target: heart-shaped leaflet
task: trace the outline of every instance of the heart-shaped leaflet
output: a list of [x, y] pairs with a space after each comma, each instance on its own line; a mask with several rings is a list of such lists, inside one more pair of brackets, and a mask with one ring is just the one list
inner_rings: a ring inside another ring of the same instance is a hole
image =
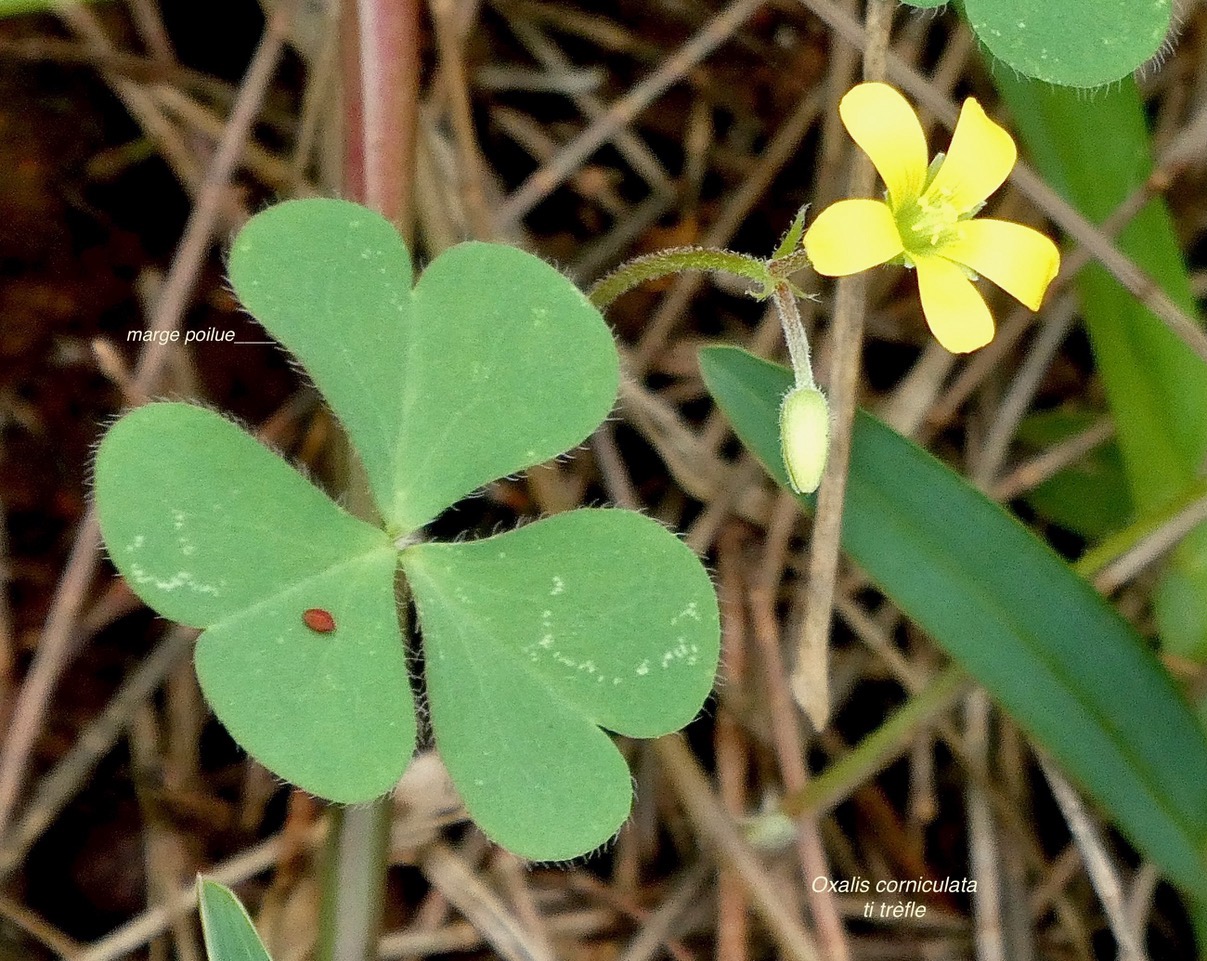
[[481, 485], [555, 457], [583, 441], [612, 408], [618, 387], [619, 369], [614, 341], [598, 312], [575, 286], [542, 260], [515, 248], [485, 243], [460, 243], [433, 260], [412, 290], [411, 257], [391, 223], [359, 205], [328, 198], [286, 202], [256, 215], [237, 236], [230, 257], [230, 279], [243, 305], [302, 363], [347, 430], [364, 465], [379, 510], [392, 534], [408, 534]]
[[[202, 407], [157, 402], [128, 413], [106, 435], [97, 456], [96, 491], [101, 529], [111, 558], [133, 589], [156, 611], [183, 624], [205, 629], [194, 652], [199, 681], [217, 716], [246, 750], [283, 778], [335, 801], [361, 802], [387, 792], [400, 777], [413, 752], [416, 734], [413, 702], [394, 598], [395, 549], [385, 533], [348, 515], [286, 463], [232, 423]], [[322, 634], [307, 626], [303, 615], [312, 608], [329, 612], [335, 628]]]

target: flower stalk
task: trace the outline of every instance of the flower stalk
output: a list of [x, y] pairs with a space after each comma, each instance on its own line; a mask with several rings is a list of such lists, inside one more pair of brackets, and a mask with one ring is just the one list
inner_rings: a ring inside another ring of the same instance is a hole
[[815, 388], [815, 383], [811, 363], [811, 352], [794, 292], [785, 281], [780, 281], [773, 290], [772, 299], [781, 323], [797, 388]]
[[698, 247], [671, 248], [629, 260], [597, 283], [588, 296], [592, 304], [602, 310], [629, 290], [643, 283], [687, 270], [720, 271], [751, 281], [753, 297], [773, 300], [782, 327], [796, 383], [782, 401], [780, 415], [781, 441], [785, 469], [792, 489], [802, 495], [816, 491], [825, 465], [829, 441], [829, 406], [814, 380], [809, 344], [796, 299], [801, 294], [788, 278], [807, 263], [807, 255], [800, 247], [806, 210], [802, 208], [771, 259], [766, 260], [727, 250]]
[[724, 272], [750, 280], [756, 285], [755, 295], [761, 299], [767, 296], [775, 284], [766, 261], [749, 255], [722, 249], [690, 246], [670, 248], [629, 260], [599, 281], [590, 291], [589, 299], [596, 308], [603, 310], [619, 297], [640, 284], [684, 271]]
[[819, 487], [828, 452], [830, 427], [830, 413], [826, 399], [816, 385], [811, 365], [810, 349], [796, 300], [795, 292], [787, 281], [780, 281], [773, 290], [772, 297], [782, 325], [796, 384], [782, 399], [780, 411], [781, 450], [785, 469], [791, 487], [797, 494], [811, 494]]

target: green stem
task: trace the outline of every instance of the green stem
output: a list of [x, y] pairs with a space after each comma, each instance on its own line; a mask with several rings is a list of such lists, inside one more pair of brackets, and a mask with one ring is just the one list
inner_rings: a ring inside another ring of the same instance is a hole
[[320, 939], [317, 956], [325, 961], [368, 961], [377, 957], [382, 914], [384, 878], [387, 861], [390, 818], [392, 798], [388, 795], [369, 804], [341, 807], [332, 812], [332, 831], [327, 844], [320, 923]]
[[928, 686], [913, 696], [874, 732], [866, 737], [848, 754], [828, 767], [801, 789], [784, 797], [780, 806], [783, 813], [795, 818], [807, 812], [813, 815], [820, 815], [834, 808], [852, 793], [858, 785], [869, 779], [889, 764], [908, 748], [921, 728], [932, 722], [948, 708], [969, 680], [967, 673], [959, 665], [947, 666]]
[[599, 309], [604, 309], [624, 293], [645, 282], [687, 270], [719, 271], [746, 278], [768, 290], [776, 283], [765, 261], [748, 255], [721, 249], [697, 247], [681, 247], [668, 249], [635, 258], [623, 264], [596, 284], [589, 294], [590, 301]]

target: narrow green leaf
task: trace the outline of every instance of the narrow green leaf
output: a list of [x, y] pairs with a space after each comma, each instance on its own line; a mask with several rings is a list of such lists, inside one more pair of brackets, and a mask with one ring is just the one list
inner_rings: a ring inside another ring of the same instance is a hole
[[[60, 0], [0, 0], [0, 17], [6, 17], [25, 14], [51, 12], [60, 4]], [[91, 0], [92, 3], [98, 0]]]
[[798, 211], [789, 228], [781, 239], [773, 255], [772, 259], [774, 260], [790, 256], [799, 250], [804, 232], [806, 219], [808, 211], [808, 205], [804, 205]]
[[230, 275], [237, 294], [254, 316], [300, 360], [345, 426], [363, 462], [377, 505], [393, 532], [403, 534], [420, 527], [458, 499], [487, 482], [555, 457], [581, 442], [611, 410], [618, 386], [618, 359], [611, 335], [598, 312], [575, 286], [546, 263], [513, 247], [479, 243], [460, 244], [435, 259], [412, 291], [410, 258], [399, 236], [387, 221], [361, 206], [337, 200], [309, 199], [282, 203], [255, 216], [240, 233], [231, 252]]
[[[856, 419], [842, 535], [843, 548], [894, 602], [953, 656], [1102, 804], [1133, 842], [1187, 892], [1207, 895], [1207, 738], [1167, 675], [1130, 626], [1041, 541], [944, 465], [870, 416], [860, 413]], [[700, 355], [706, 385], [742, 439], [783, 487], [787, 485], [779, 452], [778, 405], [793, 380], [789, 371], [732, 348], [709, 348]]]
[[423, 634], [427, 686], [436, 743], [472, 817], [488, 835], [512, 851], [535, 860], [562, 860], [586, 853], [611, 838], [629, 813], [632, 791], [626, 764], [601, 728], [635, 737], [655, 737], [675, 730], [693, 719], [712, 687], [719, 654], [719, 621], [715, 593], [697, 557], [671, 533], [639, 514], [617, 510], [580, 510], [558, 515], [499, 536], [464, 544], [419, 544], [402, 551], [402, 562], [415, 597]]
[[[282, 777], [318, 795], [338, 801], [364, 801], [387, 791], [401, 774], [414, 749], [415, 721], [393, 590], [396, 553], [387, 535], [345, 513], [279, 458], [218, 414], [185, 404], [151, 404], [125, 415], [106, 435], [97, 457], [96, 492], [101, 528], [111, 559], [130, 585], [152, 608], [180, 623], [205, 628], [195, 654], [199, 680], [218, 717], [246, 750]], [[319, 634], [303, 623], [304, 612], [315, 607], [331, 614], [337, 629]]]
[[[978, 37], [995, 56], [1023, 75], [1067, 87], [1096, 87], [1122, 79], [1156, 54], [1171, 28], [1171, 0], [983, 0], [964, 0], [965, 14]], [[1103, 139], [1102, 127], [1093, 139]]]
[[950, 0], [899, 0], [904, 5], [920, 9], [933, 9], [945, 6]]
[[[1041, 517], [1080, 535], [1089, 541], [1096, 541], [1122, 528], [1131, 521], [1134, 511], [1118, 442], [1112, 439], [1101, 444], [1083, 457], [1024, 494], [1024, 499]], [[1017, 438], [1021, 446], [1034, 452], [1053, 446], [1089, 428], [1102, 415], [1088, 410], [1059, 409], [1041, 412], [1025, 418], [1019, 426]]]
[[197, 877], [197, 891], [202, 928], [208, 961], [271, 961], [269, 956], [244, 906], [230, 889], [212, 880]]
[[[1207, 365], [1101, 267], [1091, 264], [1078, 277], [1082, 315], [1115, 422], [1133, 499], [1141, 517], [1162, 512], [1194, 483], [1207, 456]], [[1144, 112], [1137, 88], [1130, 80], [1087, 101], [1075, 93], [1020, 80], [1002, 73], [995, 80], [1016, 120], [1023, 140], [1045, 178], [1092, 220], [1100, 222], [1147, 179], [1153, 167]], [[1182, 656], [1207, 660], [1207, 524], [1188, 535], [1174, 551], [1156, 594], [1156, 609], [1163, 645]], [[1160, 198], [1147, 205], [1121, 234], [1118, 245], [1185, 310], [1198, 312], [1172, 219]]]

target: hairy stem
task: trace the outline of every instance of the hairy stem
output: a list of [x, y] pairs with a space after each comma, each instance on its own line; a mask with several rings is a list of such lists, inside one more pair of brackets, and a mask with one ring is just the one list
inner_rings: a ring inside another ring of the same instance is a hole
[[786, 282], [780, 282], [775, 286], [772, 296], [783, 329], [797, 388], [813, 389], [815, 385], [810, 356], [810, 348], [806, 335], [794, 292]]
[[697, 247], [678, 247], [635, 258], [623, 264], [596, 284], [589, 294], [589, 300], [601, 311], [626, 292], [643, 283], [675, 273], [692, 270], [727, 273], [749, 279], [769, 290], [775, 282], [765, 261], [748, 255], [721, 249]]

